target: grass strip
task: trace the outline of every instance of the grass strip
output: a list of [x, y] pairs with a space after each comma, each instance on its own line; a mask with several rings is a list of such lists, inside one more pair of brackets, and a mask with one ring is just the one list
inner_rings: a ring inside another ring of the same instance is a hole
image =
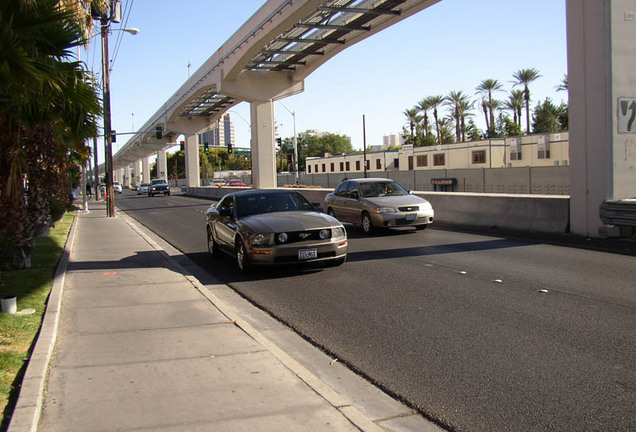
[[65, 214], [50, 231], [48, 235], [38, 238], [31, 259], [32, 268], [20, 270], [0, 270], [0, 297], [16, 296], [18, 311], [30, 308], [35, 309], [35, 313], [27, 315], [0, 313], [0, 411], [2, 415], [0, 423], [0, 431], [6, 430], [15, 405], [28, 360], [41, 325], [43, 316], [51, 289], [56, 268], [63, 251], [75, 215], [74, 211]]

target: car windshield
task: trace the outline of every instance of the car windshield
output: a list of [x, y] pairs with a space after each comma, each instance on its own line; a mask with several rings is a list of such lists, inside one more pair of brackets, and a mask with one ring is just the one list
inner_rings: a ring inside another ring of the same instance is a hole
[[152, 180], [151, 183], [153, 185], [161, 184], [165, 184], [167, 182], [164, 180]]
[[359, 189], [361, 196], [367, 198], [389, 196], [399, 196], [408, 195], [408, 192], [397, 183], [395, 182], [365, 182], [359, 184]]
[[237, 217], [241, 218], [253, 215], [274, 212], [297, 211], [315, 211], [315, 209], [309, 201], [302, 195], [298, 193], [267, 193], [263, 194], [253, 194], [242, 196], [238, 196], [236, 201], [237, 213]]

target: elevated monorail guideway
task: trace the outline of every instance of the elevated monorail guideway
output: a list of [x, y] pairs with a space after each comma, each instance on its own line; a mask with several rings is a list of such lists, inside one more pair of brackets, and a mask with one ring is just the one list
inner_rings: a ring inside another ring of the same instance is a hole
[[[159, 176], [166, 175], [165, 149], [173, 145], [178, 134], [186, 135], [186, 174], [188, 187], [200, 186], [197, 134], [207, 130], [231, 107], [243, 101], [250, 103], [252, 168], [253, 182], [256, 188], [276, 187], [273, 101], [304, 91], [304, 79], [329, 59], [350, 46], [442, 0], [269, 0], [203, 64], [113, 157], [113, 168], [129, 170], [132, 162], [144, 173], [144, 180], [148, 180], [147, 157], [157, 154]], [[570, 225], [573, 233], [597, 237], [603, 228], [607, 232], [615, 227], [603, 225], [599, 213], [603, 202], [618, 201], [631, 209], [636, 187], [636, 128], [630, 118], [636, 105], [636, 26], [633, 0], [566, 0], [569, 68], [568, 72], [570, 109], [571, 173]]]
[[[252, 170], [254, 186], [258, 188], [276, 187], [273, 101], [304, 91], [304, 79], [328, 60], [350, 46], [436, 3], [441, 0], [269, 0], [180, 87], [174, 94], [113, 157], [114, 169], [123, 169], [140, 160], [157, 154], [158, 176], [166, 173], [165, 150], [175, 144], [174, 140], [182, 134], [186, 137], [185, 150], [187, 185], [191, 187], [200, 186], [197, 134], [210, 128], [228, 109], [241, 102], [250, 102]], [[143, 180], [148, 180], [146, 169]]]

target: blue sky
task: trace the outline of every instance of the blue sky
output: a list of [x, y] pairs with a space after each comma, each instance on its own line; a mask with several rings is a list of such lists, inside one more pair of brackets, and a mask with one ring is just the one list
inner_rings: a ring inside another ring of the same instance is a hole
[[[525, 68], [536, 68], [542, 76], [531, 85], [532, 106], [548, 97], [558, 104], [568, 96], [556, 90], [567, 70], [565, 0], [537, 0], [530, 2], [503, 0], [443, 0], [429, 8], [347, 49], [329, 61], [306, 79], [304, 93], [284, 99], [283, 103], [296, 114], [296, 127], [299, 133], [310, 128], [350, 136], [354, 147], [361, 150], [363, 143], [362, 115], [366, 116], [366, 141], [368, 146], [381, 144], [383, 135], [400, 132], [406, 123], [403, 112], [429, 95], [445, 95], [454, 90], [460, 90], [472, 96], [482, 79], [498, 79], [506, 90], [495, 95], [504, 100], [512, 86], [513, 72]], [[142, 126], [188, 78], [188, 62], [193, 73], [265, 2], [261, 0], [212, 1], [208, 0], [122, 0], [126, 21], [113, 27], [134, 27], [142, 30], [135, 36], [114, 30], [110, 38], [112, 66], [111, 83], [112, 127], [119, 132], [129, 132]], [[232, 110], [238, 147], [249, 147], [249, 105], [242, 103]], [[292, 115], [280, 103], [275, 103], [275, 117], [280, 135], [287, 138], [293, 135]], [[80, 55], [89, 68], [99, 71], [101, 59], [99, 40], [95, 38], [91, 47]], [[116, 152], [130, 136], [120, 136], [114, 146]], [[475, 110], [475, 122], [484, 129], [482, 116]], [[122, 42], [115, 54], [118, 38]], [[103, 157], [100, 143], [100, 162]]]

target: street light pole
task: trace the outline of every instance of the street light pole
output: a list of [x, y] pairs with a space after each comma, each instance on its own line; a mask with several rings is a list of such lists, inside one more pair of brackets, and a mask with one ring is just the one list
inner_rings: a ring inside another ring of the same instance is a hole
[[112, 147], [111, 115], [110, 98], [109, 57], [108, 39], [109, 23], [108, 18], [102, 16], [101, 23], [102, 59], [103, 104], [104, 106], [103, 120], [104, 118], [104, 146], [105, 150], [106, 190], [107, 212], [107, 217], [115, 217], [115, 211], [114, 193], [113, 182]]
[[298, 186], [299, 182], [299, 177], [298, 166], [299, 168], [298, 159], [297, 135], [296, 130], [296, 120], [295, 111], [292, 112], [289, 108], [286, 107], [283, 103], [279, 101], [280, 104], [292, 115], [293, 119], [293, 127], [294, 133], [293, 142], [294, 160], [295, 182]]

